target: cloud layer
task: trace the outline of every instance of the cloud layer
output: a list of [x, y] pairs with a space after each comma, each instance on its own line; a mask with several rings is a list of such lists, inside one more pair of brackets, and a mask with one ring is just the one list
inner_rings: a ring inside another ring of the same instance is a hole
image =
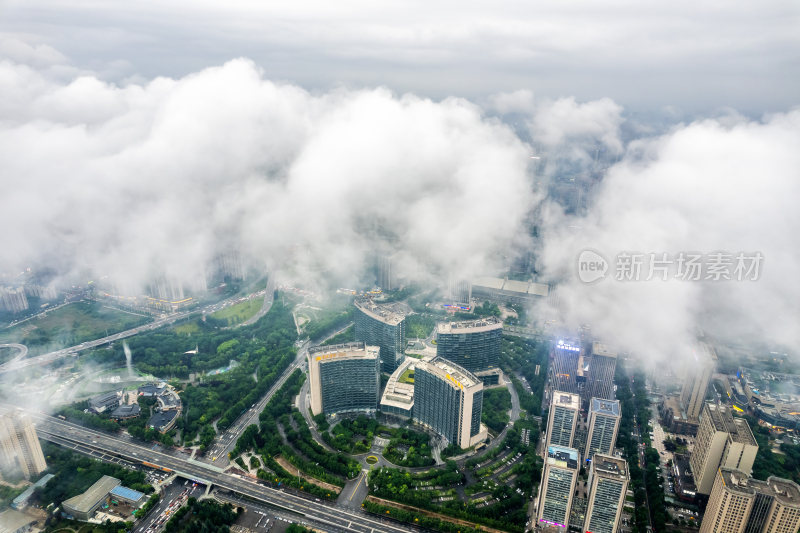
[[315, 96], [293, 85], [269, 82], [251, 61], [237, 60], [177, 80], [160, 77], [148, 83], [116, 87], [85, 74], [67, 82], [56, 82], [27, 66], [0, 62], [0, 89], [10, 97], [4, 101], [0, 131], [0, 173], [4, 178], [0, 226], [17, 229], [1, 236], [3, 271], [33, 264], [59, 264], [72, 271], [106, 275], [131, 291], [160, 275], [191, 282], [199, 278], [216, 253], [240, 249], [277, 268], [302, 275], [310, 270], [353, 283], [373, 253], [391, 248], [401, 251], [398, 260], [412, 277], [448, 273], [470, 275], [493, 268], [499, 258], [513, 254], [510, 246], [535, 198], [528, 170], [528, 148], [501, 122], [483, 118], [481, 110], [463, 99], [436, 102], [411, 95], [397, 96], [386, 90], [339, 90]]
[[[682, 356], [699, 332], [720, 338], [762, 342], [794, 349], [800, 342], [800, 279], [797, 274], [800, 256], [796, 243], [800, 228], [800, 214], [795, 205], [800, 195], [800, 110], [751, 122], [735, 116], [722, 120], [705, 120], [678, 127], [665, 136], [632, 142], [623, 161], [612, 168], [599, 187], [586, 215], [568, 217], [551, 205], [546, 211], [542, 264], [552, 278], [561, 280], [559, 295], [564, 314], [572, 328], [589, 323], [595, 333], [659, 362]], [[761, 252], [764, 258], [758, 281], [617, 281], [610, 278], [588, 286], [577, 278], [577, 255], [587, 247], [602, 253], [611, 263], [620, 252], [667, 253], [674, 258], [679, 252]]]

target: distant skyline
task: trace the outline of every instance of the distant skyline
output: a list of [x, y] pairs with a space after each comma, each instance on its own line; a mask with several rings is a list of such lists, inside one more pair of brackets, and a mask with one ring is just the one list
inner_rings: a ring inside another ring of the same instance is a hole
[[624, 0], [598, 3], [585, 0], [566, 3], [553, 0], [533, 3], [369, 2], [170, 2], [145, 1], [129, 4], [88, 1], [63, 2], [38, 0], [2, 2], [0, 25], [0, 57], [26, 63], [17, 41], [52, 47], [77, 69], [92, 71], [105, 80], [123, 83], [162, 76], [180, 77], [242, 56], [253, 60], [268, 79], [293, 83], [315, 92], [340, 87], [355, 88], [385, 86], [398, 93], [410, 92], [435, 99], [458, 95], [482, 104], [493, 94], [525, 90], [542, 100], [574, 95], [580, 101], [609, 97], [630, 111], [710, 115], [730, 107], [750, 116], [787, 110], [800, 102], [800, 4], [789, 0], [744, 3], [683, 1], [653, 4]]

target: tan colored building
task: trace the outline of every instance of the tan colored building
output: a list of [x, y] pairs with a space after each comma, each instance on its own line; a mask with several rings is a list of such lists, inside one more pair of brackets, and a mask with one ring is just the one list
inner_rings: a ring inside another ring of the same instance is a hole
[[545, 446], [545, 450], [551, 445], [569, 447], [573, 447], [575, 433], [578, 423], [578, 416], [580, 409], [580, 395], [554, 390], [552, 394], [552, 399], [549, 411]]
[[700, 533], [796, 533], [800, 527], [800, 487], [794, 482], [773, 476], [764, 481], [752, 479], [743, 472], [739, 470], [722, 467], [718, 471], [701, 526]]
[[717, 471], [720, 467], [736, 469], [751, 474], [758, 447], [752, 432], [744, 419], [733, 417], [727, 406], [706, 403], [701, 418], [690, 461], [698, 493], [703, 494], [710, 494]]
[[0, 462], [7, 468], [18, 468], [25, 477], [29, 478], [37, 476], [47, 468], [35, 428], [29, 417], [21, 411], [15, 410], [0, 414]]
[[583, 531], [589, 531], [593, 533], [616, 533], [619, 527], [621, 514], [623, 509], [629, 481], [627, 462], [623, 459], [595, 452], [591, 465], [588, 483], [588, 501]]
[[690, 420], [695, 420], [701, 415], [708, 387], [716, 367], [717, 355], [711, 346], [701, 341], [693, 351], [687, 370], [687, 374], [681, 392], [681, 404], [683, 411]]

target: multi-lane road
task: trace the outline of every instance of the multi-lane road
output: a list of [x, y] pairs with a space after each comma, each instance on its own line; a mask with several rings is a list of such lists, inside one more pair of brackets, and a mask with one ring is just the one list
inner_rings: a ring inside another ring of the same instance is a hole
[[230, 428], [218, 435], [206, 452], [205, 459], [223, 468], [229, 464], [228, 453], [233, 450], [239, 437], [248, 426], [259, 422], [259, 416], [275, 393], [279, 390], [295, 370], [302, 367], [305, 363], [308, 341], [305, 341], [298, 350], [297, 357], [261, 399], [238, 418]]
[[[200, 313], [206, 314], [211, 313], [238, 302], [243, 297], [236, 296], [208, 305], [202, 308], [173, 313], [165, 316], [143, 325], [95, 340], [82, 343], [78, 345], [43, 354], [38, 356], [25, 358], [17, 357], [0, 366], [0, 374], [18, 370], [31, 366], [48, 364], [67, 356], [74, 355], [81, 351], [90, 349], [133, 336], [148, 330], [153, 330], [187, 317], [193, 314]], [[272, 303], [272, 293], [275, 287], [270, 278], [265, 295], [264, 305], [257, 315], [258, 319], [266, 313], [264, 307], [268, 310]]]
[[247, 477], [223, 473], [209, 465], [165, 453], [134, 443], [130, 440], [92, 430], [36, 412], [30, 411], [30, 415], [37, 425], [37, 432], [41, 438], [84, 451], [88, 449], [136, 463], [145, 463], [170, 470], [184, 477], [230, 491], [304, 517], [309, 524], [317, 524], [327, 530], [349, 531], [359, 533], [403, 533], [414, 529], [396, 523], [385, 521], [361, 511], [348, 509], [290, 493], [264, 485]]

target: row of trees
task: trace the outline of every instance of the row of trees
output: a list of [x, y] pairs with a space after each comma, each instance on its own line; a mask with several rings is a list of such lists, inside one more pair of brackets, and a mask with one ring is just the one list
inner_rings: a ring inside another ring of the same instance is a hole
[[483, 391], [483, 398], [481, 420], [485, 425], [495, 433], [499, 433], [505, 428], [509, 421], [509, 416], [508, 412], [511, 408], [511, 396], [509, 392], [506, 388], [492, 388]]
[[152, 486], [147, 483], [143, 472], [132, 470], [116, 465], [94, 460], [71, 451], [46, 442], [42, 442], [42, 447], [48, 467], [47, 472], [55, 475], [43, 488], [37, 489], [37, 496], [41, 504], [45, 506], [51, 503], [58, 504], [65, 500], [83, 492], [104, 475], [108, 475], [119, 479], [123, 485], [144, 493], [154, 492]]
[[[643, 373], [635, 372], [632, 379], [618, 360], [615, 378], [617, 386], [617, 398], [621, 404], [621, 412], [625, 414], [621, 419], [617, 440], [617, 447], [624, 449], [631, 481], [630, 486], [634, 493], [634, 516], [633, 533], [644, 533], [650, 524], [656, 533], [664, 531], [668, 516], [666, 512], [663, 488], [661, 487], [660, 460], [658, 452], [652, 448], [649, 436], [650, 407]], [[639, 465], [638, 444], [634, 435], [637, 428], [645, 448], [645, 461], [646, 467], [643, 472]], [[631, 413], [635, 413], [636, 427]], [[633, 390], [630, 387], [633, 380]]]
[[229, 503], [222, 504], [210, 499], [199, 501], [190, 496], [186, 505], [180, 508], [170, 519], [166, 524], [164, 530], [167, 533], [230, 533], [230, 527], [236, 520], [238, 515], [244, 512], [242, 508], [235, 509]]

